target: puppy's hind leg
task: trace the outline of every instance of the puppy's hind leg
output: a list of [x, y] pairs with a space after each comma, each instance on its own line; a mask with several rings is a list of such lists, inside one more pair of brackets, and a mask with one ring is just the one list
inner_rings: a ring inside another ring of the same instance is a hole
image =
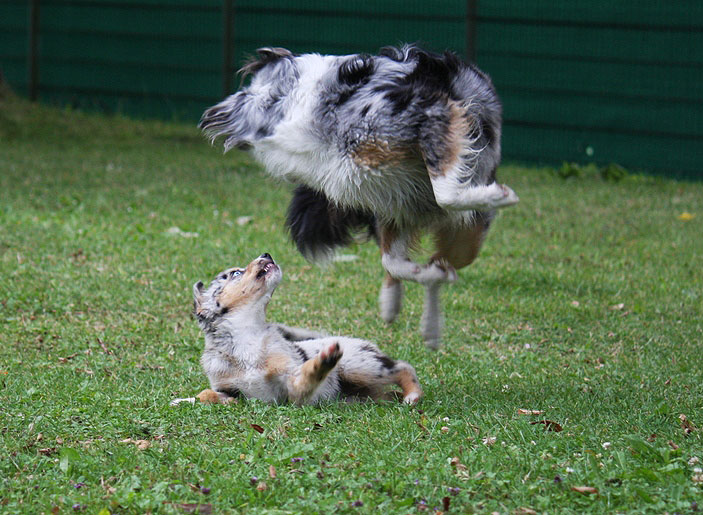
[[304, 404], [310, 399], [322, 382], [336, 365], [342, 356], [342, 351], [338, 343], [334, 343], [324, 348], [313, 358], [306, 361], [292, 374], [288, 380], [288, 396], [290, 401], [296, 404]]
[[386, 385], [396, 384], [401, 388], [403, 401], [408, 404], [416, 404], [422, 396], [422, 391], [414, 368], [406, 362], [393, 359], [385, 355], [374, 345], [367, 344], [361, 346], [358, 353], [352, 353], [351, 357], [344, 362], [340, 372], [339, 380], [352, 386], [356, 391], [368, 392], [373, 399], [387, 399], [392, 397], [384, 393]]
[[402, 389], [403, 401], [407, 404], [415, 404], [419, 401], [423, 394], [414, 368], [406, 362], [402, 361], [396, 361], [394, 367], [388, 372], [393, 383], [397, 384]]

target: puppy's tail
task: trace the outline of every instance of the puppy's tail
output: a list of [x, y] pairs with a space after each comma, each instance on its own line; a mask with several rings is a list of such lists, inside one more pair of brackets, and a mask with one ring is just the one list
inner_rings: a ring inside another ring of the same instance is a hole
[[355, 234], [366, 229], [370, 236], [376, 237], [376, 223], [373, 214], [365, 211], [348, 209], [339, 206], [333, 202], [322, 193], [305, 186], [297, 186], [287, 212], [286, 226], [290, 233], [292, 239], [303, 256], [310, 261], [317, 262], [325, 262], [332, 258], [337, 247], [342, 247], [351, 244]]

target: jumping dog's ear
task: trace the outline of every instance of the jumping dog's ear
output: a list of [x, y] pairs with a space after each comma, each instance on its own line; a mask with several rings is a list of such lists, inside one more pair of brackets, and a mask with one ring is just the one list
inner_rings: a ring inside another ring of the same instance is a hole
[[263, 47], [256, 50], [261, 60], [267, 62], [273, 61], [283, 57], [289, 57], [293, 55], [290, 51], [284, 48], [278, 47]]
[[256, 73], [267, 65], [283, 58], [292, 57], [293, 55], [290, 51], [284, 48], [276, 47], [263, 47], [256, 50], [258, 57], [254, 57], [248, 60], [245, 64], [239, 71], [243, 80], [248, 75]]

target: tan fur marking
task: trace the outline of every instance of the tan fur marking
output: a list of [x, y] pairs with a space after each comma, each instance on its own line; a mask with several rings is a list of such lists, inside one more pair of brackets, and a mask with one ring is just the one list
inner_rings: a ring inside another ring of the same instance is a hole
[[277, 376], [283, 375], [287, 371], [290, 364], [289, 358], [283, 354], [272, 354], [267, 357], [265, 365], [265, 376], [267, 380], [270, 380]]
[[382, 254], [386, 254], [390, 252], [393, 242], [397, 239], [397, 235], [395, 230], [388, 226], [384, 226], [379, 229], [380, 234], [379, 236], [380, 240], [379, 244]]
[[401, 283], [401, 281], [392, 277], [388, 272], [386, 272], [384, 278], [383, 282], [385, 287], [390, 287], [395, 285]]
[[[319, 358], [316, 357], [305, 362], [301, 367], [299, 374], [289, 382], [289, 397], [292, 402], [299, 404], [305, 402], [306, 398], [311, 394], [318, 385], [324, 376]], [[329, 372], [325, 370], [324, 372]]]
[[431, 176], [444, 176], [455, 164], [460, 159], [461, 153], [466, 143], [466, 139], [472, 128], [472, 123], [466, 116], [466, 110], [454, 101], [448, 101], [449, 113], [449, 122], [445, 136], [446, 151], [443, 155], [437, 169], [429, 170]]
[[369, 169], [376, 169], [385, 166], [389, 167], [396, 166], [409, 159], [411, 155], [409, 149], [399, 146], [393, 146], [389, 141], [375, 139], [371, 139], [363, 142], [353, 149], [350, 155], [355, 164], [361, 167]]
[[[393, 244], [398, 238], [399, 231], [390, 225], [386, 225], [379, 228], [379, 247], [382, 254], [386, 254], [390, 253]], [[408, 249], [412, 250], [418, 250], [419, 244], [419, 233], [413, 233], [409, 235]]]
[[422, 395], [422, 391], [419, 384], [413, 374], [408, 370], [402, 369], [395, 375], [395, 379], [396, 383], [401, 387], [404, 397], [414, 392], [419, 393], [417, 394]]
[[209, 404], [216, 404], [220, 403], [220, 399], [218, 394], [214, 391], [210, 389], [205, 389], [196, 396], [197, 399], [204, 403]]
[[221, 306], [225, 307], [231, 310], [235, 309], [258, 297], [260, 293], [265, 292], [265, 283], [257, 278], [257, 274], [260, 269], [260, 265], [256, 260], [246, 267], [246, 269], [241, 279], [232, 282], [225, 286], [217, 299]]
[[318, 382], [323, 379], [326, 374], [329, 370], [324, 369], [321, 362], [320, 358], [316, 356], [315, 358], [310, 359], [303, 364], [301, 368], [301, 376], [308, 380], [312, 382]]
[[435, 233], [435, 241], [437, 252], [432, 256], [431, 260], [446, 260], [456, 269], [462, 268], [472, 263], [477, 256], [482, 245], [485, 233], [485, 228], [482, 223], [467, 227], [460, 227], [442, 228]]
[[243, 305], [252, 300], [252, 298], [263, 288], [247, 288], [246, 285], [232, 284], [224, 288], [218, 299], [220, 305], [229, 309], [233, 310]]

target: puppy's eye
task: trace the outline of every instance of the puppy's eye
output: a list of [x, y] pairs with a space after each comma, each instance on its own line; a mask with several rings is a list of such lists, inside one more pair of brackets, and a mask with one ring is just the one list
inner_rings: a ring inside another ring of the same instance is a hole
[[241, 275], [242, 272], [238, 270], [231, 272], [233, 278]]

